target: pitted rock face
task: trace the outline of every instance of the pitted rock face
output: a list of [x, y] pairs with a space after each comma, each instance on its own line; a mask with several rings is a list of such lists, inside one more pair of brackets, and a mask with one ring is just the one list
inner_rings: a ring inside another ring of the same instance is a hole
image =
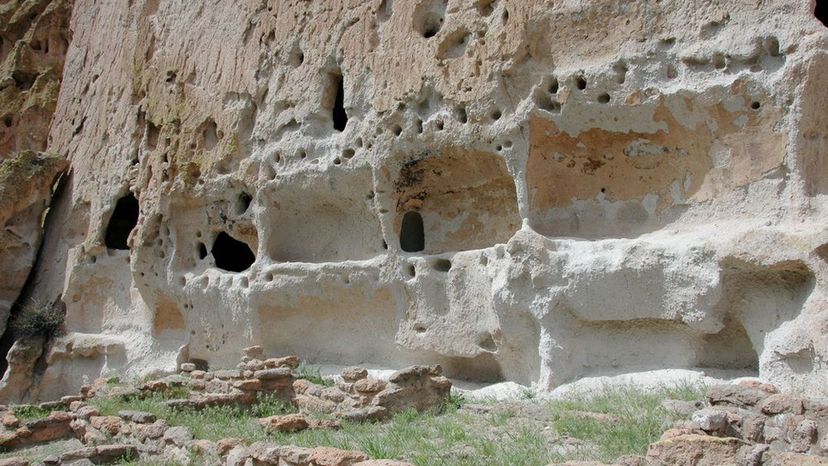
[[[181, 0], [98, 3], [74, 1], [64, 72], [46, 149], [69, 161], [71, 174], [55, 202], [29, 295], [65, 303], [65, 333], [52, 341], [36, 387], [23, 389], [6, 382], [0, 392], [6, 398], [52, 398], [115, 370], [128, 378], [194, 363], [197, 369], [233, 367], [242, 348], [252, 348], [242, 371], [275, 370], [259, 354], [299, 354], [313, 362], [371, 367], [442, 366], [445, 376], [482, 382], [513, 381], [548, 389], [582, 377], [669, 368], [717, 369], [733, 375], [757, 374], [785, 390], [818, 391], [824, 377], [828, 227], [828, 120], [822, 104], [828, 99], [828, 29], [809, 1], [785, 0], [760, 4], [679, 2], [389, 0], [296, 2], [219, 0], [206, 9]], [[16, 364], [5, 380], [20, 380], [24, 365]]]

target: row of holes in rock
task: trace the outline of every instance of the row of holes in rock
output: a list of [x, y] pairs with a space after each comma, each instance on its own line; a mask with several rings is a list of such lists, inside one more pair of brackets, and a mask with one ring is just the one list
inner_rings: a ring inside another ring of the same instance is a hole
[[[559, 83], [557, 79], [553, 77], [550, 83], [547, 87], [547, 93], [540, 93], [536, 94], [534, 100], [536, 105], [542, 109], [554, 113], [560, 112], [562, 106], [556, 98], [559, 90]], [[573, 81], [577, 90], [584, 91], [587, 87], [587, 79], [583, 76], [579, 75], [574, 77]], [[622, 63], [615, 67], [618, 74], [617, 82], [624, 83], [627, 69]], [[607, 104], [611, 101], [610, 93], [604, 92], [598, 95], [596, 99], [598, 103]], [[757, 110], [761, 108], [761, 103], [757, 101], [750, 102], [750, 109]]]

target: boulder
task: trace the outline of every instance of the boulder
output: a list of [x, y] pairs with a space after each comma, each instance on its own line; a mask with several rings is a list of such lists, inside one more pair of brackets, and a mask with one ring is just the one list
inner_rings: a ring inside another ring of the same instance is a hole
[[687, 434], [661, 440], [650, 445], [646, 457], [657, 464], [674, 465], [721, 466], [734, 466], [742, 464], [742, 459], [739, 454], [742, 447], [747, 444], [736, 438], [724, 438], [705, 435]]

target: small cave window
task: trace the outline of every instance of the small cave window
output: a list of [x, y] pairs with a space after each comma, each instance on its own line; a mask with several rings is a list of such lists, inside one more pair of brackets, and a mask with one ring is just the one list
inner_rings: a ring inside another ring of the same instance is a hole
[[239, 215], [246, 213], [249, 208], [252, 201], [252, 196], [245, 192], [241, 192], [238, 198], [238, 203], [237, 208]]
[[333, 125], [335, 130], [340, 132], [344, 131], [347, 124], [348, 118], [347, 114], [344, 108], [344, 86], [343, 77], [338, 74], [332, 74], [333, 84], [336, 90], [332, 112]]
[[211, 252], [215, 260], [216, 266], [221, 269], [232, 272], [241, 272], [246, 270], [254, 263], [256, 258], [254, 253], [247, 244], [232, 237], [225, 232], [221, 232], [217, 237], [212, 247]]
[[828, 28], [828, 0], [817, 0], [815, 8], [814, 13], [817, 19], [824, 25]]
[[400, 245], [402, 250], [406, 252], [418, 252], [424, 250], [424, 229], [422, 216], [419, 212], [411, 211], [405, 213], [402, 222], [400, 232]]
[[130, 232], [134, 229], [137, 224], [139, 213], [139, 203], [132, 192], [119, 199], [108, 224], [105, 236], [105, 241], [106, 247], [110, 249], [125, 250], [129, 250], [128, 239]]
[[199, 242], [197, 248], [198, 257], [201, 261], [202, 260], [206, 258], [208, 254], [207, 249], [204, 243]]

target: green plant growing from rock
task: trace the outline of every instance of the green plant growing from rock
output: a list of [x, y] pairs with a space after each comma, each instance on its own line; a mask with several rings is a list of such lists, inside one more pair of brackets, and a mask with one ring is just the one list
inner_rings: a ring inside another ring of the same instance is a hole
[[25, 338], [44, 337], [48, 338], [57, 334], [61, 331], [64, 321], [64, 310], [59, 301], [49, 303], [33, 298], [30, 302], [20, 307], [18, 313], [12, 318], [11, 327], [16, 336]]

